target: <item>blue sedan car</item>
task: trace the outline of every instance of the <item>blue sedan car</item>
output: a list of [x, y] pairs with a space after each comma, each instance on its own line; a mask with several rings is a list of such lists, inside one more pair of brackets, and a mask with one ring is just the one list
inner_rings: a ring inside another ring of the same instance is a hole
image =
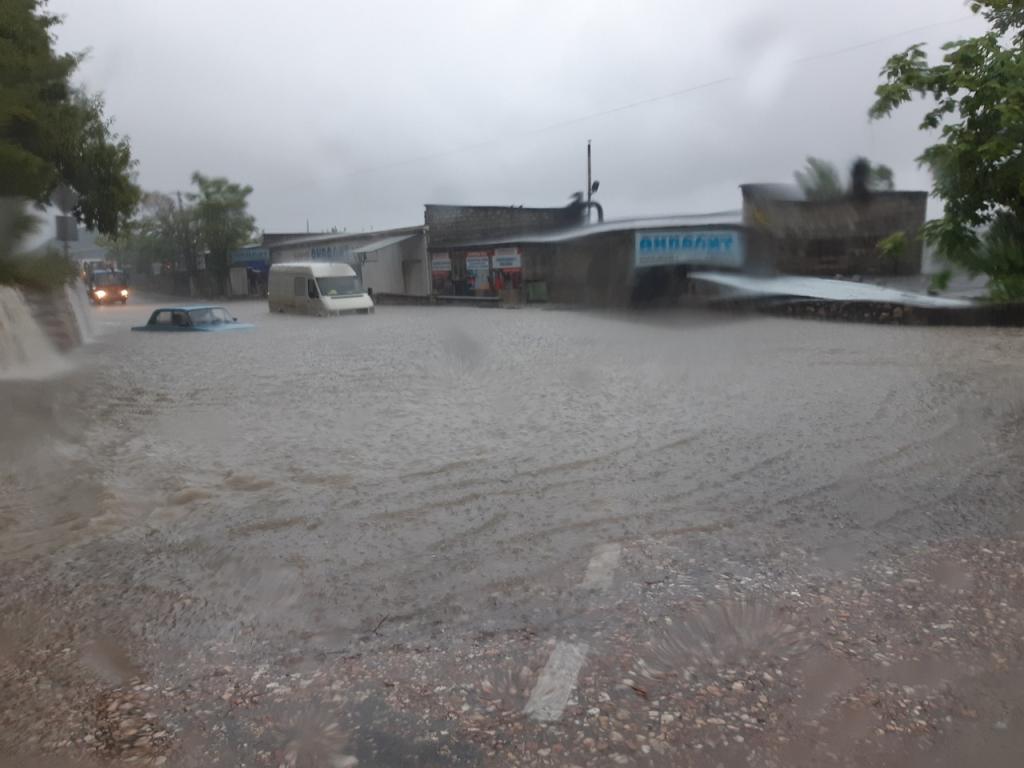
[[191, 331], [205, 332], [234, 330], [252, 328], [252, 324], [240, 323], [224, 307], [214, 306], [186, 306], [182, 307], [164, 307], [155, 309], [146, 325], [132, 327], [132, 331], [166, 331], [170, 332]]

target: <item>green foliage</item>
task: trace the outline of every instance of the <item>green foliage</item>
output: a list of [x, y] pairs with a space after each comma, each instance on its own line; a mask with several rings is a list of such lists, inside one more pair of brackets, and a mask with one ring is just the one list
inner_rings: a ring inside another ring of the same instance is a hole
[[21, 286], [41, 290], [51, 290], [60, 287], [76, 278], [79, 272], [72, 261], [66, 258], [58, 251], [51, 249], [39, 254], [27, 254], [15, 256], [0, 257], [0, 283]]
[[1015, 301], [1024, 299], [1024, 228], [1019, 217], [1007, 211], [999, 213], [981, 237], [976, 247], [959, 255], [959, 264], [973, 274], [985, 274], [989, 276], [991, 298], [996, 301]]
[[893, 191], [895, 187], [894, 173], [890, 167], [883, 164], [870, 165], [869, 186], [873, 191]]
[[253, 189], [219, 177], [209, 177], [197, 172], [192, 177], [197, 189], [178, 200], [157, 192], [146, 193], [136, 216], [111, 243], [111, 249], [116, 258], [131, 264], [136, 272], [149, 274], [153, 263], [182, 264], [192, 275], [196, 271], [198, 255], [206, 250], [206, 266], [216, 277], [222, 292], [225, 288], [230, 268], [229, 255], [232, 250], [249, 242], [255, 233], [254, 219], [248, 212], [248, 197]]
[[820, 158], [808, 157], [806, 161], [806, 169], [795, 171], [794, 175], [796, 182], [808, 200], [824, 200], [835, 199], [843, 196], [844, 191], [839, 172], [833, 164]]
[[939, 292], [947, 290], [953, 275], [952, 269], [944, 269], [943, 270], [933, 275], [930, 281], [930, 289], [934, 291]]
[[908, 245], [908, 239], [905, 231], [898, 231], [878, 242], [878, 248], [881, 253], [886, 256], [897, 258], [905, 252]]
[[0, 0], [0, 196], [23, 197], [43, 204], [61, 181], [74, 188], [81, 197], [74, 215], [88, 227], [107, 233], [116, 233], [137, 204], [139, 191], [132, 178], [134, 165], [128, 141], [114, 133], [103, 113], [103, 101], [71, 86], [70, 80], [82, 56], [55, 53], [51, 30], [60, 20], [44, 11], [46, 0]]
[[118, 236], [108, 241], [111, 254], [120, 262], [130, 264], [135, 272], [149, 274], [153, 263], [182, 263], [187, 270], [194, 271], [196, 254], [200, 252], [199, 229], [195, 211], [192, 206], [179, 206], [173, 198], [161, 193], [152, 192], [144, 194], [136, 216], [121, 231]]
[[895, 271], [903, 254], [906, 252], [909, 242], [906, 232], [902, 231], [897, 231], [878, 242], [877, 247], [882, 259], [889, 261], [891, 268]]
[[[947, 43], [940, 63], [931, 66], [921, 44], [889, 58], [881, 73], [885, 80], [876, 90], [876, 101], [870, 111], [871, 118], [883, 118], [918, 96], [932, 101], [919, 128], [938, 135], [938, 142], [927, 148], [918, 160], [933, 171], [935, 194], [944, 202], [943, 218], [927, 223], [923, 234], [947, 260], [973, 273], [990, 275], [995, 296], [1024, 298], [1024, 262], [1019, 255], [1021, 226], [1012, 222], [1024, 222], [1024, 3], [1020, 0], [976, 0], [970, 9], [988, 22], [991, 30], [981, 36]], [[978, 232], [1000, 221], [992, 236], [979, 239]]]
[[841, 198], [848, 193], [855, 193], [859, 181], [858, 176], [862, 174], [866, 190], [872, 192], [893, 190], [895, 186], [893, 171], [888, 166], [881, 164], [875, 165], [863, 158], [859, 159], [851, 170], [849, 186], [845, 186], [835, 164], [817, 157], [809, 156], [806, 160], [806, 167], [793, 173], [796, 181], [807, 200], [832, 200]]
[[194, 203], [202, 241], [207, 250], [207, 268], [216, 275], [222, 291], [225, 289], [230, 267], [229, 256], [231, 251], [249, 242], [255, 233], [255, 220], [248, 212], [248, 197], [253, 191], [251, 186], [234, 183], [223, 177], [208, 177], [196, 171], [192, 177], [193, 184], [198, 187], [198, 191], [189, 195], [189, 199]]

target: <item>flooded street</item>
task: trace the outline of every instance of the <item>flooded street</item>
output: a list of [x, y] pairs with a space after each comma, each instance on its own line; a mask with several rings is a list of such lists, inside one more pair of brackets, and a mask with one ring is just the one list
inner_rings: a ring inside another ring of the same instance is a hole
[[5, 617], [0, 650], [19, 654], [28, 644], [70, 648], [80, 672], [108, 687], [143, 678], [180, 686], [211, 665], [318, 667], [333, 655], [353, 657], [419, 648], [442, 660], [449, 647], [526, 632], [538, 642], [571, 636], [589, 644], [639, 608], [655, 610], [670, 597], [651, 593], [662, 582], [693, 596], [714, 593], [723, 582], [751, 585], [768, 606], [794, 578], [842, 581], [869, 565], [968, 537], [1001, 537], [1023, 529], [1024, 338], [1016, 330], [900, 328], [692, 314], [606, 315], [556, 311], [382, 306], [374, 316], [321, 320], [268, 314], [263, 303], [236, 303], [230, 311], [257, 328], [233, 333], [130, 333], [153, 309], [144, 304], [90, 309], [96, 341], [74, 353], [74, 372], [49, 381], [1, 382], [0, 610]]

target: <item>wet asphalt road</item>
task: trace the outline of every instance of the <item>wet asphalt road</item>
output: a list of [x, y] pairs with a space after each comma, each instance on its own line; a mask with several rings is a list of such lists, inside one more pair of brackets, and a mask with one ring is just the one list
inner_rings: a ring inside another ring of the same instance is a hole
[[262, 303], [236, 303], [231, 310], [256, 329], [222, 334], [131, 334], [151, 305], [91, 309], [96, 341], [75, 353], [75, 372], [48, 382], [2, 383], [0, 563], [7, 644], [49, 636], [106, 643], [125, 668], [182, 676], [182, 659], [214, 647], [220, 658], [254, 664], [285, 654], [311, 659], [403, 644], [437, 647], [489, 633], [525, 630], [540, 636], [586, 636], [631, 587], [660, 579], [658, 568], [636, 556], [595, 566], [607, 546], [667, 552], [692, 584], [808, 570], [833, 575], [929, 542], [969, 535], [998, 536], [1022, 530], [1024, 336], [1014, 330], [879, 327], [684, 313], [621, 315], [524, 309], [381, 307], [375, 316], [324, 320], [269, 315]]

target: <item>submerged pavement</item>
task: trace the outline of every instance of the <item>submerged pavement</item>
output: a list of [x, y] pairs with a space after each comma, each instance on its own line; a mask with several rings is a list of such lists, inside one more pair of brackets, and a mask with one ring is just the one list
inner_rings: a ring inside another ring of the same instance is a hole
[[[965, 703], [977, 691], [1000, 689], [1019, 669], [1016, 537], [1024, 521], [1020, 479], [1023, 337], [1013, 330], [896, 328], [675, 314], [631, 316], [546, 311], [382, 307], [373, 317], [326, 320], [271, 316], [259, 304], [236, 304], [232, 311], [258, 328], [240, 334], [130, 334], [148, 307], [93, 309], [98, 341], [77, 353], [75, 373], [47, 382], [4, 382], [0, 532], [0, 685], [10, 705], [0, 713], [0, 753], [188, 765], [706, 764], [819, 764], [830, 753], [852, 765], [921, 749], [907, 740], [927, 735], [926, 752], [989, 714], [985, 727], [1011, 738], [1015, 703], [997, 716]], [[847, 741], [817, 753], [816, 733], [847, 722], [844, 706], [866, 714]], [[923, 665], [923, 683], [900, 671], [910, 659]], [[931, 584], [932, 565], [959, 575]]]

